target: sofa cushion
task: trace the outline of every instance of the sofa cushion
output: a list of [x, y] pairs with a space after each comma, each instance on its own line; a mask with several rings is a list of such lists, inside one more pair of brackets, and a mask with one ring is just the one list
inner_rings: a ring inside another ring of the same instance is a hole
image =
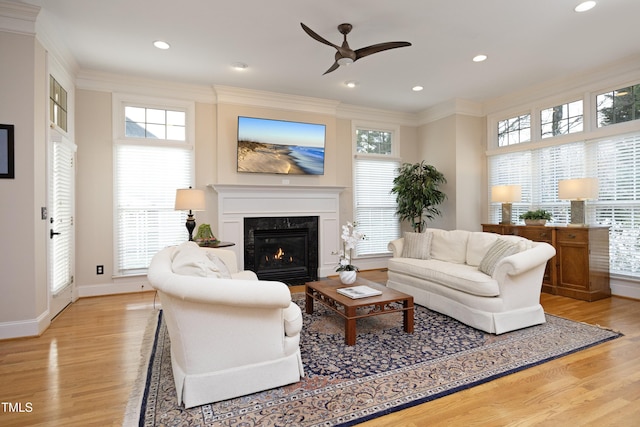
[[480, 232], [471, 232], [468, 239], [466, 255], [466, 264], [473, 266], [479, 266], [479, 265], [487, 251], [492, 244], [498, 239], [499, 235], [494, 233]]
[[176, 247], [172, 256], [172, 270], [175, 274], [192, 276], [211, 277], [221, 278], [222, 276], [217, 266], [195, 242], [190, 241], [182, 244]]
[[420, 260], [408, 258], [393, 258], [388, 261], [388, 266], [389, 270], [398, 273], [404, 274], [422, 279], [470, 294], [485, 297], [492, 297], [499, 296], [499, 287], [496, 280], [479, 271], [476, 267], [462, 264], [456, 265], [449, 262], [434, 259], [428, 260]]
[[520, 242], [512, 242], [502, 239], [497, 239], [488, 250], [480, 263], [478, 267], [478, 270], [490, 276], [494, 273], [496, 267], [499, 261], [506, 257], [520, 252]]
[[430, 259], [431, 244], [433, 235], [430, 233], [422, 233], [404, 232], [404, 240], [403, 244], [402, 257], [406, 258], [425, 259]]
[[459, 264], [464, 264], [466, 261], [466, 257], [467, 243], [470, 232], [462, 230], [454, 230], [448, 231], [437, 229], [430, 229], [425, 232], [429, 232], [433, 234], [431, 245], [431, 258], [437, 259], [442, 261], [446, 261]]

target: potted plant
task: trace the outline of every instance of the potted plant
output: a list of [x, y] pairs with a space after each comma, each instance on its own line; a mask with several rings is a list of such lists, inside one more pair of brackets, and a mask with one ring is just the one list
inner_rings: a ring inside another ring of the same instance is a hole
[[344, 284], [351, 284], [355, 282], [358, 270], [357, 266], [351, 264], [352, 258], [352, 251], [356, 246], [359, 240], [363, 240], [367, 237], [356, 230], [357, 224], [356, 222], [347, 222], [347, 224], [342, 226], [342, 232], [341, 236], [343, 248], [336, 254], [340, 256], [340, 260], [336, 270], [339, 274], [341, 282]]
[[414, 164], [404, 163], [399, 169], [399, 174], [393, 181], [392, 194], [396, 194], [397, 208], [396, 213], [402, 221], [406, 220], [410, 222], [413, 230], [421, 233], [426, 225], [426, 219], [431, 220], [442, 214], [436, 207], [446, 199], [446, 194], [439, 190], [439, 185], [447, 182], [443, 174], [434, 167], [423, 162]]
[[528, 211], [518, 217], [524, 220], [526, 225], [545, 225], [547, 221], [552, 219], [551, 213], [546, 211], [547, 210], [540, 209], [533, 211]]

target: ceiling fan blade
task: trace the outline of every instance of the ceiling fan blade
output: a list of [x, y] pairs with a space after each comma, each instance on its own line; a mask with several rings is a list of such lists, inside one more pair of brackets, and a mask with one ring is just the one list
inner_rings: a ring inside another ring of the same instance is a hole
[[319, 35], [309, 28], [309, 27], [302, 23], [300, 23], [304, 31], [311, 37], [317, 41], [340, 50], [340, 47], [330, 42]]
[[369, 46], [355, 50], [356, 56], [356, 60], [372, 54], [391, 49], [411, 46], [411, 43], [407, 42], [386, 42]]
[[336, 61], [328, 70], [323, 73], [323, 75], [324, 75], [336, 70], [339, 66], [338, 62]]

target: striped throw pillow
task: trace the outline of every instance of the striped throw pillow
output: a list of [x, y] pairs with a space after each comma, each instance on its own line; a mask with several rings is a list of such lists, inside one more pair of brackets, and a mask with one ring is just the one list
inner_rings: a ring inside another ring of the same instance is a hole
[[410, 258], [427, 260], [431, 258], [430, 254], [431, 250], [431, 243], [433, 235], [429, 232], [422, 233], [404, 232], [404, 241], [402, 253], [402, 258]]
[[518, 253], [521, 249], [517, 243], [511, 243], [499, 238], [490, 246], [477, 268], [482, 272], [490, 276], [492, 276], [499, 261], [508, 256]]

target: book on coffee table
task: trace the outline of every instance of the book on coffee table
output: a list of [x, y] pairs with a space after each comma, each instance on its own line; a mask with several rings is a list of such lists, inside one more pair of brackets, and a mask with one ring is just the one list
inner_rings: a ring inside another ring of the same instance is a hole
[[361, 286], [357, 286], [345, 288], [341, 288], [337, 289], [337, 292], [350, 298], [355, 299], [368, 297], [373, 296], [381, 295], [383, 292], [364, 285], [359, 285]]

